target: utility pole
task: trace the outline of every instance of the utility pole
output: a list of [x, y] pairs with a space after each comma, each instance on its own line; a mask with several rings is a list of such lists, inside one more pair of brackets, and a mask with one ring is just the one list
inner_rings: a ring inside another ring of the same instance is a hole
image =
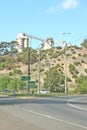
[[48, 71], [48, 80], [49, 92], [51, 92], [50, 83], [50, 63], [47, 63]]
[[65, 94], [67, 94], [67, 67], [66, 58], [66, 54], [67, 44], [65, 42], [65, 64], [64, 68], [65, 74], [65, 82], [64, 80], [65, 84]]
[[39, 95], [40, 91], [40, 61], [41, 49], [39, 49], [39, 53], [38, 66], [38, 88], [37, 92]]
[[[40, 54], [39, 54], [39, 61], [38, 61], [38, 93], [40, 92]], [[30, 76], [30, 47], [29, 47], [29, 43], [28, 43], [27, 47], [28, 47], [28, 76]], [[28, 34], [27, 37], [31, 39], [35, 39], [35, 40], [38, 40], [41, 41], [43, 43], [46, 41], [44, 39]], [[28, 81], [28, 86], [27, 86], [26, 92], [28, 92], [28, 89], [29, 89], [29, 81]], [[41, 48], [40, 48], [41, 51]], [[28, 41], [29, 42], [29, 41]], [[30, 91], [30, 90], [29, 91]]]
[[[64, 87], [65, 91], [65, 94], [67, 94], [67, 65], [66, 58], [67, 60], [66, 56], [67, 46], [66, 37], [64, 42], [65, 48], [65, 65], [64, 63], [65, 67], [64, 65], [65, 77], [64, 82], [65, 86], [64, 84], [65, 89]], [[63, 35], [69, 34], [71, 33], [68, 33], [64, 32]]]
[[39, 95], [40, 91], [40, 72], [41, 60], [40, 62], [41, 55], [41, 51], [43, 47], [43, 43], [41, 44], [40, 45], [40, 46], [38, 50], [39, 54], [38, 65], [38, 88], [37, 92]]
[[[27, 38], [27, 43], [28, 55], [27, 54], [28, 58], [28, 77], [30, 77], [30, 51], [29, 42], [29, 38]], [[28, 82], [28, 84], [26, 90], [26, 94], [30, 93], [29, 83], [29, 79]]]

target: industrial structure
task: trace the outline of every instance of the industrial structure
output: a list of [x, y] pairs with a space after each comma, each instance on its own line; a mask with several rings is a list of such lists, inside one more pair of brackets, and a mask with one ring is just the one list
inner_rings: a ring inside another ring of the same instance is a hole
[[42, 49], [43, 50], [49, 49], [53, 47], [54, 47], [54, 42], [53, 38], [49, 37], [45, 40], [31, 35], [28, 35], [24, 33], [19, 33], [16, 40], [18, 44], [16, 46], [17, 51], [18, 49], [18, 53], [20, 53], [24, 50], [23, 49], [28, 47], [28, 43], [29, 39], [30, 38], [34, 39], [39, 40], [43, 43], [42, 46], [43, 44]]
[[18, 49], [18, 53], [20, 53], [24, 50], [23, 49], [28, 47], [28, 39], [29, 39], [27, 35], [24, 33], [19, 33], [16, 40], [18, 44], [16, 46], [17, 51]]

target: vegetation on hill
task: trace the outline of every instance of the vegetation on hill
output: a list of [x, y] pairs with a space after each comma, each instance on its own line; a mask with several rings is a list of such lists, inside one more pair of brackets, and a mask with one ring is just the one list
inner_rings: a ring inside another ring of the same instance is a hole
[[[82, 47], [74, 46], [67, 47], [67, 50], [64, 50], [66, 49], [60, 47], [56, 47], [46, 50], [41, 50], [41, 52], [39, 54], [38, 51], [31, 48], [29, 49], [30, 51], [30, 66], [31, 80], [37, 81], [36, 82], [36, 86], [38, 86], [38, 80], [40, 80], [40, 89], [46, 89], [51, 91], [49, 92], [55, 92], [59, 93], [60, 92], [64, 92], [65, 73], [66, 73], [67, 85], [67, 91], [69, 92], [73, 91], [74, 92], [83, 93], [87, 93], [87, 86], [86, 88], [87, 80], [87, 39], [84, 39], [83, 43], [82, 44], [81, 43]], [[20, 92], [24, 91], [24, 89], [27, 84], [26, 82], [21, 81], [21, 78], [19, 78], [23, 75], [27, 75], [27, 71], [28, 71], [26, 66], [28, 66], [28, 50], [26, 49], [24, 49], [22, 53], [18, 54], [16, 49], [15, 48], [15, 41], [13, 41], [9, 43], [5, 42], [1, 42], [0, 45], [0, 91], [2, 91], [6, 89], [8, 89], [11, 91], [16, 90], [14, 91]], [[38, 79], [38, 75], [40, 74], [40, 79]], [[40, 71], [39, 72], [38, 67], [40, 67]]]

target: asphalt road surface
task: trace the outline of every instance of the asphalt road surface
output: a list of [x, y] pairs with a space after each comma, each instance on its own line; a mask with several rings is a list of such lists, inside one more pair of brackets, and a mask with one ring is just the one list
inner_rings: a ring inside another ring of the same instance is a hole
[[87, 130], [87, 95], [81, 96], [73, 96], [55, 97], [39, 98], [31, 97], [26, 99], [26, 98], [7, 97], [4, 97], [0, 96], [0, 130]]

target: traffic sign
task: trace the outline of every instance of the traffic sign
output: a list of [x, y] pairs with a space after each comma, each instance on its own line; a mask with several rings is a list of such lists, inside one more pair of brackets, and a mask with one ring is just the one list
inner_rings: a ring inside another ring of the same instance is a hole
[[30, 80], [30, 76], [21, 76], [21, 80], [23, 81], [27, 81]]
[[35, 87], [35, 81], [29, 81], [28, 84], [29, 87]]

